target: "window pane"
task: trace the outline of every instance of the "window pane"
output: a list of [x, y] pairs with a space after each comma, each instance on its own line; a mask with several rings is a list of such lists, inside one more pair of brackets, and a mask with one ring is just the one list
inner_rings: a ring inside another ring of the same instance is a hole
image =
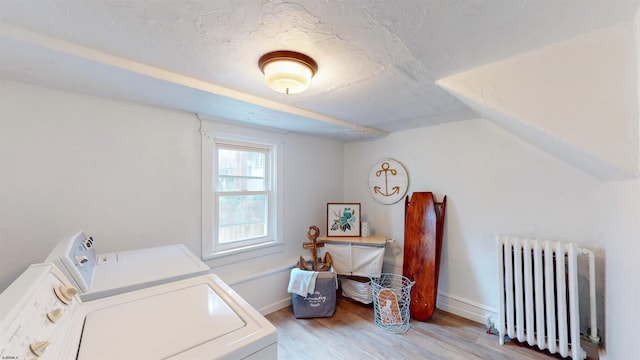
[[242, 240], [260, 237], [267, 235], [267, 194], [259, 194], [257, 195], [219, 196], [219, 235], [218, 242], [222, 244]]
[[266, 152], [232, 149], [218, 148], [218, 180], [217, 187], [218, 191], [260, 191], [265, 190], [266, 185], [265, 176], [265, 164]]

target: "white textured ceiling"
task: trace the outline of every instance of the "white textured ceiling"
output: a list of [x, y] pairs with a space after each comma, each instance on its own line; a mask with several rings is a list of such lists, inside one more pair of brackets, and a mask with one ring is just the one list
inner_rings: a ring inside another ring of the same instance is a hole
[[[475, 117], [470, 109], [435, 84], [438, 79], [482, 65], [507, 58], [623, 22], [632, 22], [639, 5], [639, 0], [324, 0], [254, 1], [242, 0], [118, 0], [0, 0], [0, 77], [72, 91], [143, 103], [271, 127], [349, 140], [378, 137], [390, 132]], [[317, 61], [319, 69], [308, 92], [294, 95], [278, 94], [267, 88], [257, 64], [260, 55], [273, 50], [293, 50], [305, 53]]]

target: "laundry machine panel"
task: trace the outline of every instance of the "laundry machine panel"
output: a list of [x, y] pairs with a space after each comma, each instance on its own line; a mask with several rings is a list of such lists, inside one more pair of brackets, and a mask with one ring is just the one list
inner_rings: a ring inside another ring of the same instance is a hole
[[96, 245], [93, 237], [87, 236], [81, 231], [72, 236], [63, 238], [50, 253], [44, 262], [53, 262], [79, 290], [84, 301], [92, 300], [195, 276], [207, 274], [211, 269], [182, 244], [178, 244], [102, 254], [96, 254]]
[[33, 264], [0, 295], [0, 322], [2, 326], [0, 358], [28, 359], [36, 357], [40, 360], [57, 359], [95, 360], [120, 358], [125, 359], [276, 359], [277, 335], [275, 327], [215, 275], [205, 275], [159, 285], [92, 301], [83, 302], [64, 275], [54, 264]]

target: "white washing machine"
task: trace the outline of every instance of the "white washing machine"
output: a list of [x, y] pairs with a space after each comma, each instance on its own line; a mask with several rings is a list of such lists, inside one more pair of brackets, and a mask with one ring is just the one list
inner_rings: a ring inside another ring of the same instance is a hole
[[96, 254], [93, 238], [87, 236], [81, 231], [72, 236], [63, 238], [50, 253], [44, 261], [53, 263], [58, 267], [79, 291], [82, 299], [86, 301], [195, 276], [207, 274], [211, 269], [183, 245], [180, 244], [135, 250], [102, 254]]
[[0, 295], [0, 323], [2, 327], [0, 359], [75, 359], [79, 360], [148, 359], [277, 359], [277, 335], [275, 327], [214, 274], [194, 277], [87, 302], [83, 302], [70, 282], [53, 263], [33, 264]]

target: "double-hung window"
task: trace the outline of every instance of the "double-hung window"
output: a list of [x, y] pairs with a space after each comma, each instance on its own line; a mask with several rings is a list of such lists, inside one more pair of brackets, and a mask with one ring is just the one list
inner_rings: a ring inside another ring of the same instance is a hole
[[270, 210], [270, 205], [273, 200], [273, 192], [271, 186], [271, 148], [254, 144], [243, 144], [216, 142], [214, 155], [217, 159], [217, 166], [214, 170], [217, 176], [214, 180], [214, 199], [215, 204], [214, 229], [215, 233], [213, 239], [214, 249], [222, 250], [255, 244], [264, 242], [270, 238], [270, 226], [272, 214]]
[[278, 239], [278, 227], [281, 192], [279, 186], [282, 165], [280, 160], [281, 134], [246, 128], [238, 129], [226, 124], [212, 124], [202, 120], [203, 148], [203, 178], [203, 258], [212, 258], [227, 256], [235, 256], [239, 260], [262, 255], [267, 251], [274, 251], [273, 247], [282, 244]]

